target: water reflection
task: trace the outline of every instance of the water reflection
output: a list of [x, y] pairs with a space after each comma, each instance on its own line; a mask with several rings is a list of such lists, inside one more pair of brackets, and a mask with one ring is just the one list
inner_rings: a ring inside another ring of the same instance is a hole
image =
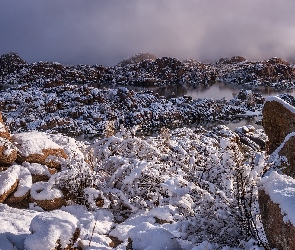
[[[269, 87], [254, 87], [241, 85], [227, 84], [220, 82], [214, 84], [200, 85], [194, 85], [196, 86], [188, 85], [177, 85], [158, 87], [159, 86], [151, 87], [128, 86], [124, 86], [129, 89], [137, 92], [149, 90], [167, 98], [175, 97], [179, 97], [185, 95], [191, 96], [194, 99], [202, 99], [206, 98], [219, 99], [224, 98], [229, 100], [236, 96], [240, 89], [253, 90], [251, 91], [261, 93], [264, 97], [272, 95], [276, 95], [287, 92], [293, 95], [295, 94], [295, 90], [283, 91], [275, 90]], [[120, 87], [117, 85], [92, 85], [99, 88], [105, 87], [114, 88]]]

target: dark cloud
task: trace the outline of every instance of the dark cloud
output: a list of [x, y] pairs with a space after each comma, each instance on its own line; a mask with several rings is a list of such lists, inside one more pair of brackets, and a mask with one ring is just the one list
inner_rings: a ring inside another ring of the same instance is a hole
[[79, 63], [113, 65], [123, 59], [139, 52], [151, 52], [159, 56], [172, 56], [180, 59], [191, 58], [202, 60], [217, 60], [221, 57], [229, 57], [235, 55], [241, 55], [249, 59], [263, 59], [274, 56], [286, 58], [295, 56], [295, 20], [293, 12], [295, 8], [295, 0], [250, 0], [244, 1], [228, 0], [139, 0], [14, 0], [0, 0], [0, 54], [15, 51], [27, 61], [56, 61], [73, 64]]

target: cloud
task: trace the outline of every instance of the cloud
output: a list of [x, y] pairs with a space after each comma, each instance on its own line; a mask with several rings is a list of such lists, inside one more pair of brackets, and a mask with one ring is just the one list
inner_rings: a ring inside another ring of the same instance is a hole
[[219, 1], [215, 0], [147, 0], [89, 0], [85, 1], [79, 0], [0, 0], [0, 54], [15, 51], [27, 61], [58, 61], [63, 63], [76, 64], [82, 63], [93, 64], [113, 65], [126, 58], [138, 52], [151, 52], [159, 56], [172, 56], [180, 59], [191, 58], [199, 60], [217, 60], [221, 57], [229, 57], [235, 55], [241, 55], [249, 59], [263, 59], [275, 56], [286, 58], [295, 57], [294, 34], [295, 20], [292, 13], [295, 8], [295, 2], [291, 0], [278, 1], [272, 0], [250, 0], [246, 1], [228, 0]]

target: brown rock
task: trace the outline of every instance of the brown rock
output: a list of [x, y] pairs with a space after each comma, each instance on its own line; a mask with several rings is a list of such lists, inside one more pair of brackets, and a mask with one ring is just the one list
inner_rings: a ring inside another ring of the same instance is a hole
[[66, 202], [60, 190], [54, 188], [52, 189], [49, 187], [47, 182], [39, 182], [32, 185], [30, 193], [30, 202], [34, 202], [37, 205], [43, 209], [47, 211], [50, 211], [61, 208], [62, 206], [66, 205]]
[[6, 165], [10, 164], [16, 160], [17, 158], [17, 149], [9, 140], [0, 137], [0, 164], [2, 164]]
[[57, 241], [57, 246], [53, 249], [56, 250], [71, 250], [75, 249], [80, 250], [80, 249], [82, 250], [82, 248], [78, 247], [73, 248], [73, 246], [79, 237], [80, 235], [80, 231], [82, 231], [78, 228], [77, 228], [74, 233], [72, 238], [70, 240], [70, 244], [68, 244], [66, 248], [61, 248], [60, 240]]
[[0, 137], [5, 138], [9, 140], [10, 140], [11, 137], [9, 132], [6, 127], [3, 120], [1, 112], [0, 113]]
[[66, 202], [64, 198], [62, 197], [56, 198], [49, 200], [36, 200], [31, 197], [30, 200], [30, 202], [34, 202], [35, 203], [40, 207], [46, 211], [50, 211], [61, 208], [62, 206], [66, 205]]
[[276, 248], [279, 250], [295, 250], [295, 228], [290, 222], [286, 223], [284, 222], [282, 213], [279, 205], [272, 202], [270, 198], [263, 190], [259, 190], [259, 202], [261, 217], [266, 235], [271, 248]]
[[[59, 158], [63, 158], [65, 159], [68, 157], [64, 151], [64, 150], [60, 148], [61, 149], [42, 149], [42, 153], [44, 154], [32, 154], [28, 156], [23, 156], [19, 154], [17, 157], [17, 161], [21, 163], [26, 162], [34, 163], [38, 163], [44, 165], [45, 165], [51, 168], [55, 168], [60, 169], [60, 163], [58, 160], [54, 159], [55, 157]], [[51, 159], [46, 159], [51, 156], [53, 156], [53, 158]]]
[[10, 194], [13, 193], [16, 188], [17, 188], [18, 184], [18, 180], [16, 180], [16, 181], [10, 188], [10, 189], [2, 194], [0, 194], [0, 203], [3, 203]]
[[24, 209], [29, 208], [29, 190], [26, 194], [20, 197], [16, 197], [15, 198], [14, 193], [10, 194], [5, 200], [4, 203], [10, 206], [15, 208]]
[[288, 159], [288, 164], [285, 164], [281, 169], [281, 171], [285, 174], [294, 178], [295, 178], [295, 156], [294, 152], [295, 146], [295, 136], [292, 136], [284, 145], [282, 149], [278, 152], [279, 155], [284, 156]]
[[18, 154], [17, 161], [19, 163], [27, 162], [32, 163], [38, 163], [53, 168], [60, 168], [60, 158], [67, 158], [65, 151], [58, 145], [51, 140], [47, 134], [42, 132], [32, 131], [33, 132], [28, 132], [16, 134], [13, 135], [12, 139], [13, 143], [17, 146], [18, 150]]
[[281, 145], [287, 135], [291, 132], [295, 131], [295, 114], [293, 113], [287, 108], [282, 104], [276, 101], [267, 101], [265, 104], [262, 112], [263, 116], [263, 121], [262, 121], [265, 132], [268, 136], [268, 153], [272, 153], [277, 147]]

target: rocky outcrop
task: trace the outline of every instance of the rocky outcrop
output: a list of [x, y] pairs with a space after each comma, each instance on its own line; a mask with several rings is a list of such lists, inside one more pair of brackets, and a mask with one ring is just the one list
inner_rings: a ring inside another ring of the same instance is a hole
[[187, 60], [181, 61], [175, 58], [169, 57], [158, 58], [154, 55], [150, 53], [139, 53], [121, 62], [117, 65], [112, 67], [105, 67], [101, 65], [63, 65], [53, 62], [39, 62], [28, 64], [15, 53], [4, 54], [0, 58], [0, 83], [5, 84], [15, 84], [38, 85], [46, 88], [60, 86], [64, 86], [68, 84], [91, 84], [108, 86], [110, 85], [130, 85], [143, 86], [147, 87], [156, 85], [161, 86], [181, 84], [198, 85], [202, 84], [206, 85], [221, 81], [231, 83], [245, 84], [253, 86], [267, 86], [273, 88], [284, 89], [294, 87], [295, 71], [293, 65], [279, 58], [272, 58], [268, 60], [255, 62], [247, 60], [240, 56], [235, 56], [231, 58], [221, 58], [218, 63], [204, 63], [193, 60]]
[[[78, 136], [82, 134], [90, 137], [99, 135], [103, 133], [106, 127], [107, 122], [112, 121], [116, 129], [119, 129], [121, 124], [125, 127], [141, 126], [142, 132], [149, 133], [164, 127], [174, 128], [200, 122], [226, 121], [239, 120], [251, 116], [255, 116], [262, 108], [264, 98], [259, 94], [255, 93], [250, 90], [241, 90], [236, 97], [228, 101], [224, 99], [217, 100], [209, 99], [201, 99], [193, 100], [190, 96], [185, 96], [174, 98], [159, 97], [151, 91], [136, 92], [123, 87], [115, 89], [100, 89], [88, 86], [67, 85], [63, 86], [53, 87], [45, 89], [37, 86], [29, 87], [24, 91], [18, 87], [13, 90], [5, 91], [5, 95], [0, 96], [0, 102], [5, 103], [3, 106], [3, 112], [7, 125], [13, 133], [19, 133], [25, 131], [33, 130], [45, 131], [49, 133], [55, 133], [59, 132], [71, 136]], [[11, 105], [19, 112], [14, 112], [12, 117], [10, 109]]]
[[[280, 250], [295, 250], [295, 222], [293, 219], [293, 205], [292, 200], [294, 200], [293, 192], [288, 191], [294, 188], [295, 180], [295, 156], [294, 152], [295, 146], [295, 97], [286, 94], [275, 97], [269, 97], [266, 101], [263, 110], [263, 125], [269, 141], [267, 142], [268, 152], [270, 155], [270, 163], [279, 168], [279, 173], [274, 169], [270, 169], [266, 175], [261, 180], [259, 191], [259, 204], [263, 226], [269, 243], [271, 248], [276, 248]], [[279, 157], [284, 157], [287, 161], [281, 161]]]
[[221, 59], [217, 65], [219, 73], [219, 80], [224, 82], [240, 84], [245, 84], [253, 86], [265, 86], [278, 89], [286, 89], [294, 87], [295, 71], [293, 65], [279, 58], [272, 58], [268, 60], [255, 62], [253, 61], [247, 61], [242, 58], [238, 57], [234, 57], [231, 59]]

